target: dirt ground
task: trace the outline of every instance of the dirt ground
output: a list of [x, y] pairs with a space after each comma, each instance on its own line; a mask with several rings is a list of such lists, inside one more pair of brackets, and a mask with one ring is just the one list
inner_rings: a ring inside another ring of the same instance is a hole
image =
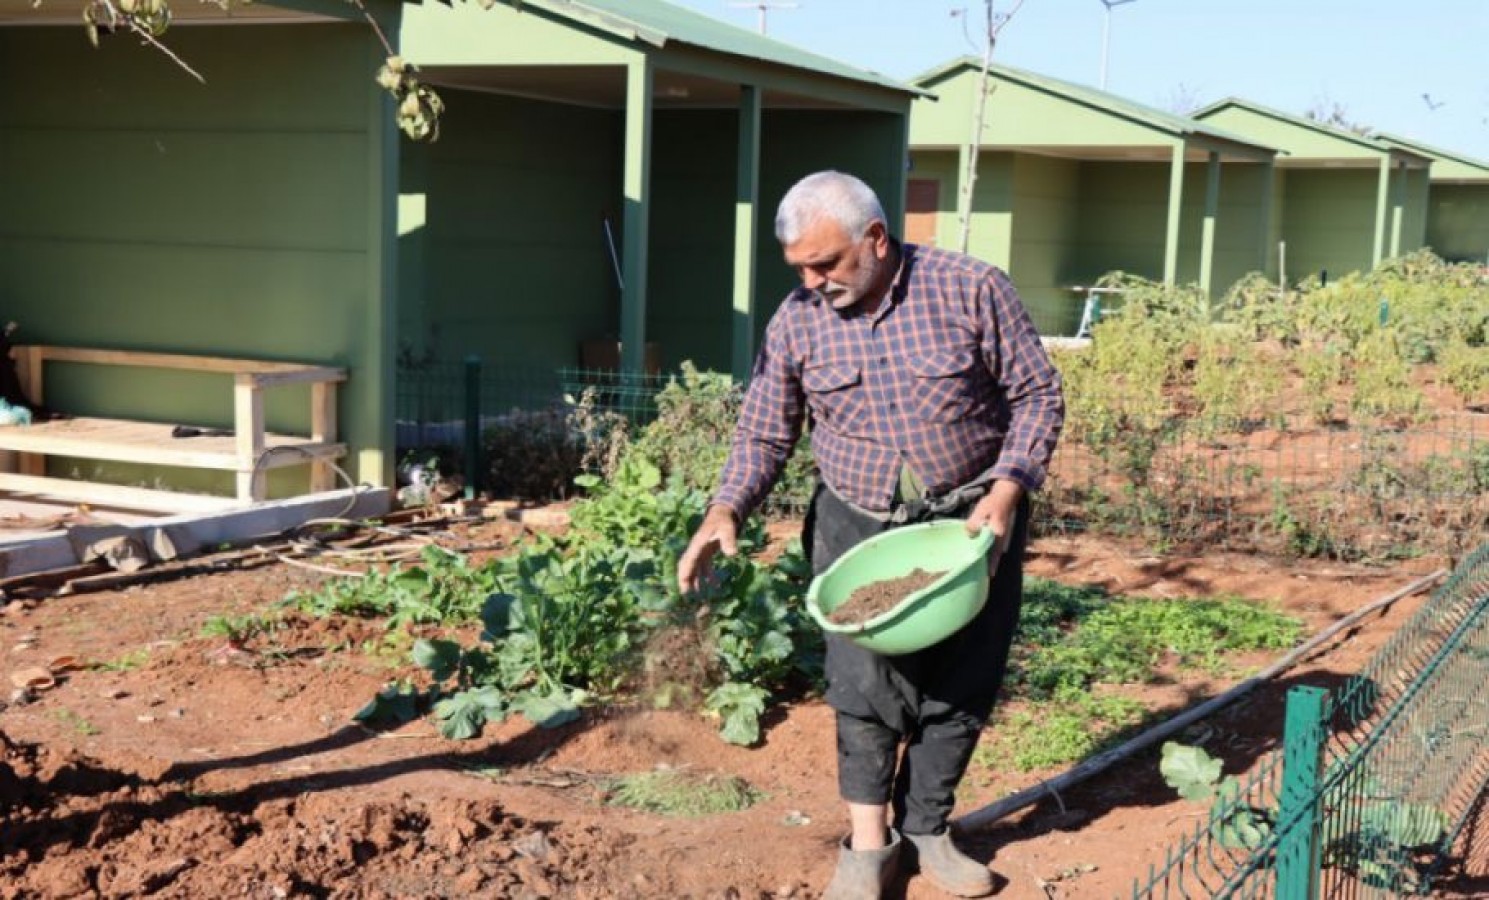
[[[795, 704], [769, 719], [763, 746], [745, 750], [722, 743], [714, 724], [680, 711], [608, 710], [548, 732], [514, 719], [473, 742], [446, 742], [423, 720], [386, 734], [363, 729], [349, 719], [387, 680], [408, 672], [400, 653], [378, 651], [380, 623], [298, 620], [247, 650], [202, 632], [210, 617], [262, 612], [292, 589], [322, 577], [278, 563], [123, 590], [10, 604], [0, 616], [0, 658], [11, 672], [72, 655], [81, 665], [27, 703], [12, 703], [0, 714], [1, 750], [16, 776], [0, 787], [0, 897], [217, 897], [814, 898], [829, 878], [846, 820], [835, 795], [832, 716], [820, 701]], [[1116, 897], [1201, 815], [1202, 806], [1180, 800], [1159, 780], [1154, 750], [1063, 795], [1064, 810], [1047, 801], [960, 839], [1004, 879], [998, 896], [1010, 900]], [[1158, 558], [1099, 540], [1060, 538], [1034, 541], [1027, 566], [1032, 574], [1124, 592], [1166, 597], [1233, 595], [1272, 600], [1305, 619], [1310, 634], [1445, 562], [1419, 559], [1391, 570], [1232, 556]], [[1206, 745], [1221, 750], [1234, 772], [1279, 741], [1282, 693], [1294, 683], [1330, 683], [1356, 670], [1423, 601], [1420, 594], [1402, 601], [1332, 643], [1281, 680], [1203, 724]], [[767, 797], [747, 812], [696, 819], [666, 818], [602, 805], [604, 779], [659, 766], [741, 776]], [[965, 782], [957, 812], [969, 812], [1060, 772], [1010, 773], [976, 767]], [[1228, 686], [1203, 675], [1165, 679], [1146, 690], [1154, 706], [1175, 712]], [[1471, 862], [1445, 896], [1489, 897], [1488, 824], [1467, 837]], [[456, 530], [453, 543], [511, 541], [518, 529], [505, 523]], [[908, 900], [943, 896], [918, 877], [902, 888]]]

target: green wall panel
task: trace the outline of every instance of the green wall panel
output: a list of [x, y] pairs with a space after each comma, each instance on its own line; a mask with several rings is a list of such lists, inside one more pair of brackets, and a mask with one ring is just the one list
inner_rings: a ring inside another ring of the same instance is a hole
[[[731, 363], [732, 305], [729, 293], [734, 271], [734, 219], [738, 116], [735, 110], [657, 111], [654, 120], [647, 338], [659, 344], [664, 366], [670, 370], [686, 359], [705, 369], [728, 371]], [[781, 265], [778, 245], [773, 239], [758, 246], [757, 267], [777, 268]], [[773, 219], [773, 208], [766, 213], [766, 196], [760, 196], [761, 218]]]
[[1405, 170], [1403, 230], [1401, 252], [1405, 254], [1426, 246], [1426, 238], [1428, 211], [1430, 199], [1430, 183], [1429, 170], [1425, 168]]
[[1286, 242], [1286, 272], [1288, 280], [1296, 282], [1324, 271], [1333, 279], [1352, 271], [1368, 271], [1372, 266], [1378, 173], [1374, 168], [1341, 170], [1285, 169], [1285, 201], [1280, 239]]
[[1121, 270], [1159, 281], [1163, 277], [1169, 170], [1168, 163], [1086, 161], [1080, 164], [1080, 208], [1074, 260], [1067, 275], [1072, 281], [1087, 284], [1107, 272]]
[[1457, 261], [1489, 262], [1489, 184], [1451, 184], [1437, 183], [1431, 185], [1427, 220], [1426, 243], [1442, 258]]
[[[384, 106], [369, 76], [376, 60], [373, 37], [363, 24], [174, 28], [171, 46], [209, 79], [200, 85], [158, 52], [118, 39], [94, 52], [73, 27], [0, 29], [0, 299], [24, 341], [326, 363], [348, 367], [352, 378], [341, 390], [341, 428], [353, 448], [354, 477], [380, 482], [387, 472], [381, 453], [390, 426], [385, 401], [384, 255], [378, 201]], [[48, 402], [67, 411], [219, 426], [231, 424], [231, 383], [223, 377], [54, 364], [48, 372]], [[267, 421], [272, 429], [308, 428], [308, 393], [302, 388], [271, 391]], [[228, 476], [167, 473], [168, 484], [230, 491]], [[159, 470], [109, 467], [121, 480], [154, 484], [163, 476]]]
[[619, 295], [603, 225], [608, 218], [620, 253], [620, 116], [615, 112], [446, 89], [447, 109], [440, 142], [407, 149], [399, 191], [405, 197], [422, 196], [422, 228], [411, 226], [402, 240], [420, 253], [421, 271], [405, 277], [400, 323], [423, 332], [400, 334], [400, 344], [445, 362], [477, 354], [490, 366], [549, 371], [579, 364], [579, 341], [617, 331]]
[[1082, 299], [1068, 288], [1076, 282], [1072, 273], [1080, 217], [1080, 164], [1071, 160], [1020, 154], [1014, 158], [1014, 185], [1010, 274], [1041, 332], [1050, 335], [1072, 334], [1079, 321]]

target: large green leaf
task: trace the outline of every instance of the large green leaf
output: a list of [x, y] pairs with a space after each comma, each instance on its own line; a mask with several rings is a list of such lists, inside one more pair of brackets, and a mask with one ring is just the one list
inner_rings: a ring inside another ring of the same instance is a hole
[[1163, 744], [1160, 771], [1166, 783], [1177, 791], [1181, 797], [1191, 800], [1201, 800], [1211, 796], [1223, 770], [1221, 761], [1212, 757], [1201, 748], [1170, 741]]
[[567, 692], [560, 690], [546, 694], [526, 693], [515, 698], [513, 706], [533, 723], [543, 728], [556, 728], [574, 721], [580, 718], [580, 711]]
[[418, 716], [419, 692], [411, 685], [405, 682], [388, 685], [378, 692], [376, 696], [353, 715], [353, 719], [373, 725], [382, 725], [395, 726], [411, 721]]
[[421, 639], [415, 641], [412, 650], [412, 658], [415, 664], [429, 671], [435, 682], [442, 682], [453, 676], [459, 669], [462, 652], [460, 645], [453, 641], [441, 639]]
[[729, 682], [714, 690], [706, 700], [705, 707], [721, 716], [723, 723], [720, 734], [726, 742], [743, 746], [751, 746], [760, 740], [759, 721], [765, 710], [765, 702], [769, 694], [758, 686], [736, 682]]

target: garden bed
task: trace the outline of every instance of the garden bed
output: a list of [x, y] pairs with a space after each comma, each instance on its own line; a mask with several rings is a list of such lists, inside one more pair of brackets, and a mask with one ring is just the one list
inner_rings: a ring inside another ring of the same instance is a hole
[[[468, 742], [443, 740], [426, 718], [380, 733], [350, 719], [389, 678], [410, 673], [406, 648], [377, 621], [289, 614], [273, 631], [247, 636], [230, 627], [235, 618], [261, 614], [292, 590], [314, 585], [318, 575], [275, 565], [114, 592], [11, 605], [0, 619], [0, 641], [11, 669], [72, 654], [87, 664], [28, 704], [9, 706], [0, 717], [17, 783], [0, 786], [8, 802], [0, 838], [0, 896], [811, 897], [826, 882], [844, 823], [833, 782], [832, 715], [810, 696], [770, 711], [759, 747], [724, 744], [716, 722], [682, 711], [600, 708], [561, 728], [544, 731], [515, 716]], [[1193, 827], [1204, 807], [1178, 799], [1158, 775], [1156, 749], [1065, 795], [968, 836], [965, 843], [1007, 880], [1005, 898], [1110, 897], [1123, 893], [1175, 837]], [[1119, 593], [1169, 598], [1232, 595], [1271, 600], [1314, 632], [1442, 562], [1422, 559], [1394, 569], [1223, 555], [1161, 558], [1093, 539], [1045, 538], [1031, 545], [1030, 574]], [[1292, 683], [1334, 684], [1355, 670], [1421, 602], [1413, 596], [1340, 638], [1291, 674], [1186, 735], [1227, 759], [1227, 772], [1240, 771], [1279, 740], [1282, 692]], [[659, 768], [742, 780], [764, 797], [748, 810], [682, 819], [605, 804], [612, 779]], [[1150, 710], [1173, 712], [1213, 695], [1276, 654], [1254, 652], [1215, 672], [1173, 669], [1134, 693]], [[1017, 774], [982, 757], [969, 774], [958, 809], [964, 813], [1059, 772], [1053, 768]], [[453, 544], [498, 544], [521, 539], [517, 525], [492, 523], [450, 534]], [[1458, 896], [1483, 896], [1488, 871], [1459, 881]], [[907, 898], [940, 896], [920, 880], [909, 881]]]

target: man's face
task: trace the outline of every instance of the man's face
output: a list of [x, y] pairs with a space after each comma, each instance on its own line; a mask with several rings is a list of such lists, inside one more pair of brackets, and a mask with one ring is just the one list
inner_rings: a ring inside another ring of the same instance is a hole
[[874, 221], [863, 237], [854, 242], [840, 224], [830, 219], [820, 219], [804, 229], [798, 240], [784, 247], [786, 263], [796, 270], [806, 289], [815, 292], [839, 311], [850, 310], [866, 298], [877, 295], [886, 287], [890, 244], [884, 223]]

